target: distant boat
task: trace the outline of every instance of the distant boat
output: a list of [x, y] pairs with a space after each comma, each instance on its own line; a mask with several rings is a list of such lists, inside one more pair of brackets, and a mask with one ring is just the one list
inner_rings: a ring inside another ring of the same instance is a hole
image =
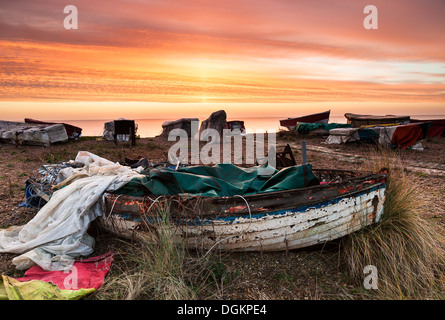
[[[125, 118], [120, 118], [115, 120], [104, 122], [104, 130], [102, 136], [105, 140], [109, 141], [113, 141], [116, 143], [117, 141], [124, 142], [130, 142], [134, 145], [136, 142], [136, 135], [138, 128], [137, 123], [133, 120], [129, 120]], [[120, 127], [116, 131], [116, 123]], [[123, 130], [127, 133], [115, 132]]]
[[322, 123], [327, 124], [329, 121], [330, 111], [331, 110], [323, 112], [294, 118], [291, 118], [280, 120], [280, 125], [284, 127], [286, 127], [290, 130], [294, 130], [294, 129], [298, 122], [307, 123]]
[[347, 119], [347, 123], [351, 124], [353, 128], [357, 128], [363, 126], [371, 125], [390, 124], [395, 124], [393, 125], [402, 124], [408, 124], [410, 121], [410, 116], [406, 116], [386, 115], [382, 116], [372, 115], [364, 115], [360, 114], [346, 113], [345, 116]]
[[441, 119], [423, 120], [411, 119], [410, 121], [411, 123], [430, 122], [432, 123], [430, 127], [428, 129], [426, 135], [430, 137], [445, 137], [445, 119]]
[[17, 145], [23, 144], [26, 145], [35, 145], [48, 147], [53, 144], [68, 141], [68, 136], [63, 124], [54, 124], [30, 123], [7, 121], [0, 121], [0, 141]]
[[48, 122], [38, 120], [27, 118], [24, 119], [25, 123], [34, 124], [44, 124], [48, 125], [59, 124], [63, 124], [65, 128], [69, 140], [76, 140], [81, 137], [82, 128], [68, 124], [64, 123]]
[[160, 137], [168, 138], [170, 132], [175, 129], [181, 129], [186, 131], [188, 137], [192, 137], [193, 134], [192, 129], [192, 123], [195, 122], [199, 123], [199, 119], [197, 118], [183, 118], [172, 121], [165, 121], [162, 125], [162, 132], [160, 135]]
[[234, 130], [240, 130], [240, 133], [245, 133], [246, 129], [245, 128], [244, 121], [238, 120], [234, 120], [230, 121], [226, 121], [227, 127], [227, 129]]

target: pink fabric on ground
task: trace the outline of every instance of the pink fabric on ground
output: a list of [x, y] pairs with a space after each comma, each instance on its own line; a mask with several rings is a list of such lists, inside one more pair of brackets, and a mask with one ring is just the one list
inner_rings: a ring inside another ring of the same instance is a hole
[[61, 289], [86, 289], [93, 288], [97, 289], [102, 286], [105, 277], [110, 269], [113, 258], [113, 252], [111, 251], [101, 256], [89, 258], [84, 260], [76, 261], [70, 271], [47, 271], [36, 265], [27, 270], [24, 277], [15, 280], [23, 281], [38, 280], [46, 282], [50, 282], [56, 285]]

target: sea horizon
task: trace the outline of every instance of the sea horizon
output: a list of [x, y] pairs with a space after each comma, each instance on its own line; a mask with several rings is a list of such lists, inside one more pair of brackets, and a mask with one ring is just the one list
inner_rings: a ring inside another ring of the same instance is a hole
[[[273, 130], [278, 131], [284, 128], [280, 126], [279, 120], [287, 118], [285, 117], [270, 117], [253, 116], [249, 117], [228, 117], [227, 121], [236, 120], [240, 120], [244, 121], [247, 133], [251, 133], [264, 131], [264, 132]], [[38, 119], [36, 120], [67, 123], [82, 128], [82, 136], [102, 136], [104, 125], [107, 122], [119, 119], [105, 118], [103, 119], [82, 119], [78, 120], [60, 119]], [[138, 127], [137, 134], [142, 138], [154, 137], [162, 133], [162, 124], [166, 121], [178, 120], [180, 118], [166, 117], [164, 118], [143, 118], [139, 119], [135, 118], [130, 118], [135, 121]], [[418, 114], [409, 116], [413, 119], [417, 119], [421, 120], [445, 118], [445, 114], [438, 114], [434, 115], [430, 114]], [[332, 114], [331, 112], [329, 123], [346, 123], [346, 119], [343, 114]], [[192, 117], [199, 119], [200, 122], [208, 118], [206, 117]]]

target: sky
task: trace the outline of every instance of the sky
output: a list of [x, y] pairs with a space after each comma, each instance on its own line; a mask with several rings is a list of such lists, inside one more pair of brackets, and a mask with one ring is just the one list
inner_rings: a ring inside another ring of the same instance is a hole
[[[0, 0], [0, 120], [22, 120], [26, 117], [41, 119], [107, 119], [115, 117], [146, 118], [198, 117], [223, 108], [234, 116], [291, 117], [330, 109], [337, 113], [348, 112], [372, 114], [445, 114], [445, 0], [337, 0], [223, 0], [70, 0], [65, 2], [58, 0]], [[67, 4], [76, 6], [78, 14], [78, 29], [65, 29], [64, 21], [68, 14], [63, 12]], [[364, 8], [371, 3], [377, 8], [378, 29], [366, 29]]]

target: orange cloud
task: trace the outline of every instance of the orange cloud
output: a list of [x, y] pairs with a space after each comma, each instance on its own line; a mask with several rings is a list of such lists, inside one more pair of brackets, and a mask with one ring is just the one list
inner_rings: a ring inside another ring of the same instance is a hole
[[272, 103], [323, 102], [327, 101], [424, 102], [438, 103], [445, 101], [445, 37], [442, 13], [445, 6], [443, 1], [431, 0], [426, 7], [422, 1], [373, 1], [379, 10], [379, 29], [370, 31], [363, 28], [363, 11], [366, 1], [294, 1], [288, 0], [228, 1], [168, 0], [147, 2], [118, 0], [102, 1], [71, 0], [79, 9], [79, 30], [63, 30], [63, 6], [57, 1], [46, 0], [35, 2], [16, 0], [4, 4], [0, 16], [0, 101], [122, 101], [246, 103]]

